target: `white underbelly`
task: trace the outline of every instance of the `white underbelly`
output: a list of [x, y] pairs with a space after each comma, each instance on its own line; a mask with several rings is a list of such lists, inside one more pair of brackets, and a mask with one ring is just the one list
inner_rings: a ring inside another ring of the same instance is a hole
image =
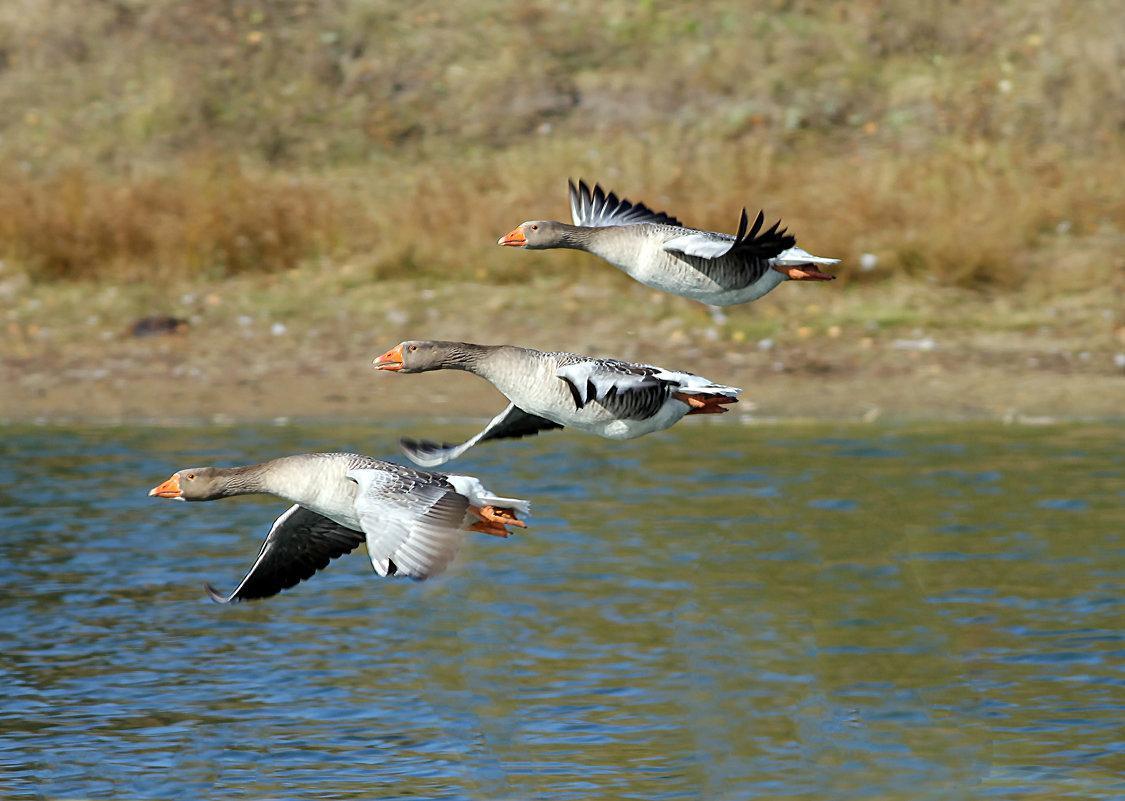
[[[631, 439], [669, 427], [689, 411], [687, 404], [669, 398], [656, 414], [646, 419], [618, 419], [598, 402], [589, 402], [580, 409], [575, 408], [574, 399], [564, 383], [551, 373], [538, 376], [532, 376], [532, 380], [500, 389], [520, 408], [529, 413], [555, 422], [565, 427], [612, 439]], [[528, 386], [551, 387], [550, 391], [531, 393], [524, 391]]]
[[776, 270], [770, 269], [756, 281], [746, 286], [735, 288], [725, 287], [685, 262], [662, 255], [643, 264], [656, 264], [654, 269], [632, 269], [625, 265], [614, 264], [636, 280], [655, 289], [711, 305], [728, 306], [749, 302], [762, 297], [787, 279], [786, 275]]
[[689, 407], [684, 403], [669, 399], [654, 416], [644, 419], [618, 419], [613, 417], [600, 405], [592, 404], [574, 412], [571, 421], [562, 423], [571, 428], [584, 431], [609, 439], [624, 440], [635, 438], [670, 427], [689, 411]]

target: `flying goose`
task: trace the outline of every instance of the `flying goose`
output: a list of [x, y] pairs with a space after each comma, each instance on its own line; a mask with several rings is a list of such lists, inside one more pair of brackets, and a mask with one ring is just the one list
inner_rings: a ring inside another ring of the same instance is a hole
[[411, 460], [424, 467], [441, 465], [483, 441], [528, 436], [545, 430], [569, 427], [613, 439], [630, 439], [668, 428], [687, 414], [725, 413], [725, 405], [735, 403], [741, 389], [715, 384], [695, 374], [650, 365], [557, 352], [546, 352], [513, 346], [441, 341], [404, 341], [372, 362], [377, 370], [412, 373], [443, 369], [465, 370], [486, 379], [512, 402], [478, 434], [458, 445], [402, 438], [399, 445]]
[[814, 256], [795, 246], [795, 237], [778, 228], [780, 221], [763, 232], [764, 215], [760, 211], [751, 227], [744, 207], [736, 235], [688, 228], [672, 216], [620, 198], [597, 185], [591, 190], [584, 181], [568, 182], [573, 225], [555, 221], [542, 220], [526, 221], [498, 241], [499, 245], [532, 249], [570, 248], [585, 251], [602, 258], [645, 285], [714, 306], [729, 306], [757, 300], [786, 280], [829, 281], [835, 276], [820, 271], [815, 265], [835, 264], [839, 260]]
[[505, 526], [527, 527], [515, 515], [528, 513], [527, 501], [495, 496], [474, 477], [427, 472], [352, 453], [314, 453], [283, 457], [260, 464], [230, 468], [205, 467], [180, 470], [149, 492], [150, 496], [189, 501], [207, 501], [236, 495], [272, 494], [295, 504], [275, 520], [252, 567], [233, 592], [223, 595], [207, 584], [207, 593], [218, 603], [270, 597], [308, 578], [364, 541], [374, 569], [381, 576], [408, 576], [420, 581], [442, 572], [458, 552], [467, 530], [505, 537], [510, 533]]

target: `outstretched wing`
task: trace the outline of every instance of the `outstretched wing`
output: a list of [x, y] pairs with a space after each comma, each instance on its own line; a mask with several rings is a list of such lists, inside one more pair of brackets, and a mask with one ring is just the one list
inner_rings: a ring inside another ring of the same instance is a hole
[[512, 403], [505, 410], [491, 420], [483, 430], [468, 440], [460, 444], [443, 443], [402, 437], [398, 442], [405, 455], [418, 465], [425, 467], [434, 467], [454, 459], [478, 443], [494, 439], [519, 438], [536, 434], [542, 431], [563, 428], [563, 426], [548, 419], [527, 413]]
[[364, 539], [364, 533], [350, 529], [299, 505], [293, 505], [275, 521], [254, 564], [233, 592], [224, 596], [208, 584], [206, 589], [210, 597], [218, 603], [266, 598], [292, 587], [329, 565], [330, 560], [354, 550]]
[[653, 415], [660, 409], [677, 383], [674, 375], [658, 367], [606, 359], [580, 358], [572, 362], [561, 364], [555, 374], [565, 382], [577, 409], [581, 410], [590, 402], [599, 402], [615, 415], [624, 419], [644, 419]]
[[664, 243], [663, 249], [672, 253], [704, 259], [717, 259], [730, 254], [746, 261], [762, 262], [763, 270], [767, 268], [766, 261], [775, 257], [795, 244], [795, 237], [786, 233], [786, 229], [778, 230], [780, 220], [764, 232], [759, 233], [764, 222], [764, 213], [760, 211], [755, 220], [753, 227], [749, 227], [748, 214], [743, 208], [738, 231], [735, 236], [712, 232], [696, 232], [673, 238]]
[[651, 223], [682, 227], [682, 223], [666, 213], [653, 211], [641, 203], [634, 204], [624, 199], [620, 199], [612, 192], [607, 193], [597, 184], [592, 190], [581, 179], [576, 187], [571, 179], [568, 181], [573, 225], [584, 227], [596, 227], [628, 225], [642, 223]]
[[464, 523], [470, 501], [438, 474], [420, 480], [411, 476], [386, 470], [358, 468], [346, 474], [359, 485], [355, 507], [366, 536], [368, 552], [375, 570], [382, 576], [405, 575], [420, 581], [442, 572], [455, 557], [465, 537]]

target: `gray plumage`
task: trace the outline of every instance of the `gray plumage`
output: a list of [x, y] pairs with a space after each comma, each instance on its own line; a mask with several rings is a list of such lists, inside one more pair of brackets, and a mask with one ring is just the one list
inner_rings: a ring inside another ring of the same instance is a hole
[[553, 428], [570, 427], [614, 439], [629, 439], [669, 427], [693, 409], [683, 398], [700, 397], [700, 405], [734, 402], [741, 389], [715, 384], [695, 374], [644, 364], [558, 352], [545, 352], [505, 345], [493, 346], [441, 341], [405, 341], [374, 361], [377, 369], [411, 373], [442, 369], [463, 369], [488, 380], [512, 402], [475, 436], [460, 444], [440, 444], [426, 440], [404, 439], [399, 442], [409, 459], [429, 468], [453, 459], [482, 441], [526, 436]]
[[596, 185], [591, 190], [584, 181], [568, 182], [573, 225], [549, 220], [526, 221], [500, 240], [499, 244], [534, 249], [565, 248], [583, 250], [604, 259], [645, 285], [718, 307], [753, 301], [787, 280], [829, 280], [833, 277], [811, 266], [837, 263], [836, 259], [818, 258], [795, 246], [795, 238], [780, 227], [780, 221], [763, 231], [764, 214], [759, 212], [752, 225], [744, 207], [736, 235], [688, 228], [673, 216], [618, 197]]
[[308, 578], [337, 558], [365, 542], [373, 567], [380, 576], [408, 576], [419, 581], [441, 573], [455, 557], [463, 541], [466, 527], [475, 519], [470, 513], [470, 505], [481, 507], [491, 505], [526, 512], [529, 506], [524, 500], [495, 497], [473, 477], [423, 471], [354, 453], [319, 453], [284, 457], [260, 464], [233, 468], [202, 467], [180, 470], [149, 494], [189, 501], [206, 501], [243, 494], [273, 494], [294, 504], [274, 522], [253, 565], [234, 591], [226, 596], [207, 586], [211, 598], [222, 603], [269, 597]]

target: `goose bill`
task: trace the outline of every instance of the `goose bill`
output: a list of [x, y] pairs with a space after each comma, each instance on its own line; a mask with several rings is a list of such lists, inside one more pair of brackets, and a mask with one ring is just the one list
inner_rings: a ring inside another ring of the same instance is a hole
[[150, 491], [149, 496], [174, 499], [182, 499], [182, 493], [179, 474], [174, 474], [168, 479]]
[[398, 345], [372, 362], [376, 370], [397, 371], [403, 369], [403, 359], [401, 345]]
[[504, 246], [515, 246], [522, 247], [526, 245], [526, 240], [523, 226], [520, 226], [498, 240], [498, 244]]

